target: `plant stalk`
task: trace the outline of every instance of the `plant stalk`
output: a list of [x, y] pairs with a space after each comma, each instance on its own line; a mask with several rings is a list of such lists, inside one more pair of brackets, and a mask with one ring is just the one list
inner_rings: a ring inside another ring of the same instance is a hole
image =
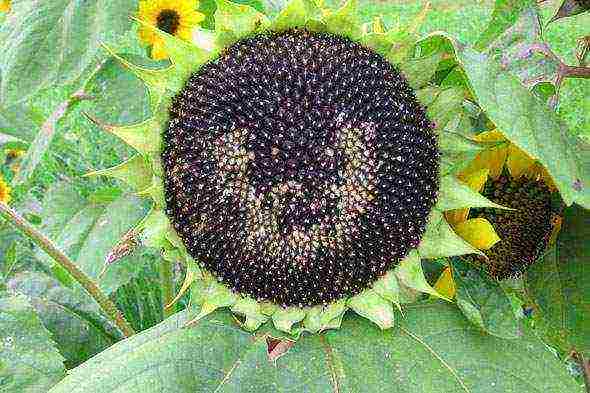
[[61, 266], [68, 271], [73, 278], [79, 283], [98, 304], [107, 317], [121, 330], [125, 337], [129, 337], [135, 334], [135, 332], [125, 319], [122, 313], [117, 309], [115, 305], [90, 277], [85, 274], [71, 259], [55, 246], [52, 241], [30, 224], [14, 210], [5, 203], [0, 203], [0, 215], [22, 232]]
[[176, 309], [174, 305], [170, 307], [165, 307], [171, 304], [174, 298], [173, 278], [172, 273], [172, 263], [164, 258], [161, 258], [161, 261], [159, 267], [160, 272], [161, 290], [162, 291], [161, 298], [162, 307], [164, 318], [166, 318], [175, 313]]

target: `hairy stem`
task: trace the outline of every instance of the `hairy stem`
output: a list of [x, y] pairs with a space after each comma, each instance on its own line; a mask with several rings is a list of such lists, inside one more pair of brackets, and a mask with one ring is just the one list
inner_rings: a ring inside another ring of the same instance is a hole
[[173, 301], [174, 297], [174, 293], [172, 271], [172, 263], [164, 258], [161, 258], [160, 267], [159, 266], [160, 272], [161, 288], [162, 294], [161, 296], [162, 308], [165, 318], [173, 314], [176, 310], [176, 306], [169, 307], [165, 307]]
[[565, 66], [563, 75], [567, 78], [579, 78], [590, 79], [590, 67], [576, 66]]
[[0, 203], [0, 215], [23, 233], [51, 257], [61, 266], [68, 271], [73, 278], [79, 283], [98, 304], [107, 317], [119, 328], [126, 337], [133, 336], [135, 332], [125, 319], [122, 313], [117, 309], [115, 305], [90, 277], [77, 267], [73, 261], [53, 244], [53, 242], [30, 224], [14, 210], [4, 203]]

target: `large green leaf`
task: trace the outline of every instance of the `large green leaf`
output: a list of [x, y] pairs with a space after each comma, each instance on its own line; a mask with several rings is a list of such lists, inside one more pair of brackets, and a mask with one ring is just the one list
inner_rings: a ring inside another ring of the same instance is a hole
[[574, 349], [583, 353], [586, 358], [590, 358], [590, 241], [590, 212], [574, 205], [575, 206], [566, 210], [563, 228], [555, 244], [546, 254], [544, 258], [529, 268], [526, 275], [526, 290], [535, 303], [534, 315], [541, 331], [545, 333], [551, 342], [565, 352]]
[[460, 259], [452, 263], [452, 272], [456, 287], [456, 298], [457, 304], [466, 317], [477, 326], [488, 333], [502, 338], [511, 339], [519, 338], [520, 332], [520, 326], [512, 310], [510, 300], [498, 282], [493, 280], [484, 273], [472, 268]]
[[47, 190], [43, 199], [41, 214], [42, 221], [39, 229], [46, 235], [54, 240], [62, 231], [67, 222], [71, 220], [73, 216], [81, 210], [85, 204], [84, 200], [80, 195], [77, 189], [70, 183], [64, 181], [56, 183]]
[[[104, 207], [102, 214], [97, 218], [89, 232], [79, 252], [77, 262], [79, 267], [93, 279], [97, 279], [104, 266], [106, 256], [119, 241], [125, 233], [134, 227], [145, 214], [146, 210], [142, 200], [134, 196], [125, 195], [121, 197]], [[126, 283], [143, 268], [141, 255], [131, 255], [111, 265], [106, 272], [98, 281], [99, 286], [106, 292], [110, 294], [120, 286]]]
[[180, 322], [175, 316], [171, 327], [166, 320], [161, 330], [157, 327], [122, 342], [75, 369], [50, 392], [55, 393], [141, 392], [145, 393], [165, 391], [184, 392], [277, 392], [282, 391], [331, 392], [472, 392], [483, 393], [515, 391], [569, 393], [582, 391], [558, 360], [535, 336], [525, 331], [521, 340], [504, 340], [483, 334], [467, 322], [455, 306], [439, 303], [426, 303], [407, 307], [404, 318], [398, 314], [400, 324], [384, 332], [363, 318], [346, 318], [341, 329], [329, 331], [322, 335], [303, 336], [288, 352], [277, 359], [269, 360], [264, 336], [252, 336], [236, 327], [226, 312], [216, 312], [189, 329], [173, 329]]
[[[96, 119], [111, 125], [130, 124], [138, 123], [148, 118], [151, 113], [150, 108], [150, 102], [147, 90], [143, 82], [134, 74], [127, 69], [116, 59], [112, 57], [103, 63], [88, 81], [84, 89], [86, 93], [93, 98], [90, 111]], [[125, 54], [118, 54], [122, 57], [135, 64], [142, 64], [142, 60], [137, 56]]]
[[66, 360], [65, 364], [68, 369], [74, 367], [116, 342], [120, 337], [116, 330], [111, 324], [100, 312], [96, 304], [88, 297], [77, 294], [71, 290], [62, 286], [56, 281], [42, 273], [31, 272], [19, 273], [9, 281], [8, 286], [11, 291], [26, 295], [44, 325], [52, 335], [57, 347]]
[[465, 70], [478, 101], [489, 117], [508, 139], [538, 161], [548, 169], [564, 200], [569, 206], [573, 201], [590, 208], [589, 174], [582, 168], [576, 147], [566, 128], [558, 118], [556, 114], [540, 101], [515, 77], [503, 71], [500, 65], [484, 54], [465, 48], [456, 52]]
[[63, 358], [56, 349], [50, 334], [44, 327], [25, 297], [21, 295], [17, 296], [0, 298], [0, 391], [7, 393], [44, 393], [65, 375], [65, 371], [63, 364]]
[[477, 49], [482, 49], [502, 34], [517, 22], [518, 18], [525, 9], [535, 3], [534, 0], [496, 0], [494, 9], [492, 14], [492, 18], [487, 27], [481, 34], [476, 45]]
[[0, 65], [3, 70], [0, 101], [5, 102], [23, 101], [40, 90], [56, 83], [64, 85], [75, 81], [97, 63], [106, 53], [100, 49], [100, 43], [114, 39], [129, 29], [131, 25], [129, 18], [136, 10], [137, 2], [130, 0], [100, 0], [89, 2], [74, 2], [67, 0], [44, 1], [40, 0], [12, 0], [12, 11], [0, 30], [0, 34], [6, 37], [0, 48], [3, 55]]

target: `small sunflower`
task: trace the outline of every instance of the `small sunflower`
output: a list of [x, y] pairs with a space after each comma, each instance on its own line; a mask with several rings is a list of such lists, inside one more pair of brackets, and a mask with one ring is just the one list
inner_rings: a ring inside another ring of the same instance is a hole
[[10, 196], [11, 189], [9, 185], [6, 182], [0, 175], [0, 203], [8, 204], [9, 203], [11, 199], [11, 194]]
[[0, 0], [0, 12], [6, 13], [10, 12], [11, 8], [11, 0]]
[[[138, 18], [151, 26], [154, 26], [163, 31], [171, 35], [178, 37], [183, 40], [190, 41], [193, 28], [204, 20], [204, 15], [196, 11], [198, 7], [198, 1], [194, 0], [141, 0], [139, 4]], [[147, 26], [141, 26], [139, 32], [140, 39], [146, 44], [151, 45], [151, 57], [158, 60], [164, 59], [168, 57], [163, 40], [159, 35]]]
[[[311, 0], [291, 0], [274, 16], [265, 15], [248, 6], [217, 0], [214, 31], [200, 30], [199, 40], [189, 43], [180, 35], [158, 27], [157, 17], [169, 2], [159, 1], [155, 7], [142, 2], [139, 21], [144, 42], [160, 43], [156, 51], [170, 54], [171, 65], [164, 69], [147, 69], [117, 58], [144, 81], [149, 89], [154, 116], [145, 122], [129, 126], [104, 125], [104, 129], [118, 136], [139, 153], [121, 165], [92, 173], [123, 179], [153, 201], [153, 209], [135, 229], [146, 246], [162, 248], [164, 258], [185, 264], [187, 274], [178, 297], [188, 290], [198, 319], [222, 307], [230, 308], [250, 331], [269, 321], [284, 332], [318, 331], [338, 327], [348, 308], [385, 329], [393, 326], [393, 307], [411, 298], [407, 291], [420, 291], [444, 298], [426, 282], [420, 261], [475, 251], [452, 231], [435, 205], [468, 207], [440, 193], [438, 130], [427, 114], [418, 89], [427, 89], [428, 78], [406, 71], [433, 60], [414, 56], [418, 37], [409, 29], [385, 29], [380, 19], [365, 25], [359, 20], [357, 0], [349, 0], [340, 9], [328, 10]], [[440, 108], [432, 116], [450, 110], [441, 103]], [[450, 241], [450, 245], [439, 247], [440, 241]]]
[[[474, 139], [483, 142], [506, 142], [481, 152], [457, 175], [474, 189], [493, 202], [513, 210], [504, 210], [485, 208], [465, 209], [447, 213], [447, 219], [458, 234], [483, 252], [485, 256], [473, 256], [465, 257], [473, 263], [483, 268], [493, 277], [500, 280], [520, 275], [541, 256], [546, 247], [554, 240], [561, 226], [561, 212], [563, 203], [547, 170], [522, 150], [510, 142], [497, 129], [478, 134]], [[468, 221], [474, 224], [467, 225]]]

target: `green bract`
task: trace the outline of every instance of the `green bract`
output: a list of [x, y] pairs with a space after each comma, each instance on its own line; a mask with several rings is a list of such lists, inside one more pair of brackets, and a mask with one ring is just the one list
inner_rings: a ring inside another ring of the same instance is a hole
[[[102, 125], [105, 130], [116, 135], [137, 151], [137, 155], [115, 167], [95, 172], [90, 175], [103, 175], [121, 179], [137, 190], [138, 194], [152, 200], [153, 206], [150, 212], [136, 228], [145, 246], [161, 248], [165, 259], [180, 261], [186, 266], [187, 272], [181, 294], [190, 289], [191, 303], [198, 306], [199, 311], [193, 318], [198, 320], [219, 308], [228, 307], [233, 312], [245, 318], [243, 325], [247, 330], [255, 330], [271, 319], [276, 329], [293, 334], [305, 331], [315, 332], [339, 327], [346, 309], [350, 309], [386, 330], [394, 325], [394, 306], [413, 301], [416, 293], [421, 292], [444, 298], [427, 283], [422, 270], [422, 259], [436, 258], [480, 252], [456, 235], [444, 218], [442, 211], [461, 208], [497, 206], [468, 187], [462, 187], [458, 194], [451, 168], [462, 145], [446, 138], [441, 139], [442, 162], [439, 200], [432, 212], [420, 246], [409, 254], [397, 267], [383, 276], [368, 289], [352, 298], [340, 300], [326, 306], [284, 308], [233, 293], [199, 265], [188, 253], [164, 212], [163, 168], [160, 161], [162, 132], [166, 126], [171, 99], [183, 86], [189, 75], [208, 62], [215, 59], [224, 48], [251, 34], [267, 31], [281, 31], [297, 28], [304, 28], [313, 32], [327, 32], [347, 37], [376, 51], [402, 71], [424, 106], [429, 107], [429, 115], [436, 123], [437, 133], [459, 121], [464, 92], [457, 89], [442, 90], [428, 85], [444, 56], [439, 53], [432, 54], [422, 48], [421, 55], [416, 55], [418, 39], [413, 29], [396, 28], [385, 32], [380, 21], [363, 25], [359, 19], [356, 0], [351, 0], [338, 10], [323, 9], [311, 0], [292, 0], [274, 17], [269, 17], [248, 6], [235, 4], [224, 0], [217, 0], [217, 10], [215, 14], [215, 31], [201, 30], [198, 42], [188, 43], [152, 27], [164, 40], [172, 65], [163, 69], [151, 69], [135, 65], [113, 53], [123, 64], [144, 81], [148, 89], [153, 117], [145, 122], [130, 126]], [[475, 153], [481, 148], [475, 144], [464, 144], [462, 152]]]

